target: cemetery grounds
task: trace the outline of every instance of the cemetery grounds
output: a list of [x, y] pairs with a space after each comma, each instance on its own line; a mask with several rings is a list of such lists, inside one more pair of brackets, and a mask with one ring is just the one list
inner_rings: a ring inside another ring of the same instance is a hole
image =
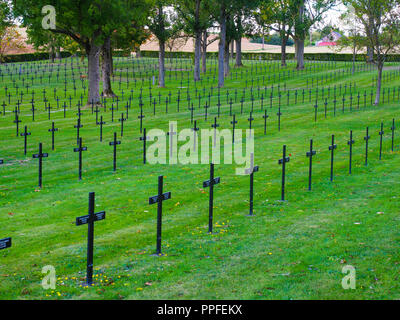
[[[192, 62], [182, 58], [167, 60], [166, 88], [160, 89], [152, 83], [152, 76], [157, 74], [156, 59], [115, 58], [113, 88], [119, 99], [112, 123], [111, 116], [112, 98], [107, 98], [106, 109], [100, 107], [98, 117], [103, 116], [103, 142], [99, 142], [99, 127], [90, 106], [82, 108], [80, 135], [87, 150], [83, 154], [83, 179], [78, 181], [78, 154], [72, 151], [76, 146], [77, 105], [82, 98], [84, 105], [87, 85], [85, 63], [75, 58], [68, 58], [53, 66], [46, 61], [0, 65], [0, 104], [4, 104], [6, 113], [0, 115], [0, 157], [4, 162], [0, 167], [0, 238], [12, 237], [12, 247], [0, 252], [0, 299], [400, 299], [400, 256], [398, 251], [400, 202], [400, 132], [395, 130], [394, 151], [391, 151], [392, 118], [399, 127], [400, 64], [388, 63], [383, 76], [384, 100], [378, 107], [370, 104], [370, 92], [375, 90], [376, 69], [358, 62], [355, 74], [351, 75], [351, 64], [343, 62], [306, 62], [306, 70], [297, 73], [293, 60], [283, 69], [278, 61], [244, 61], [245, 67], [238, 69], [232, 67], [224, 88], [220, 90], [221, 112], [218, 119], [219, 129], [231, 129], [230, 98], [239, 129], [248, 129], [251, 104], [255, 136], [255, 163], [260, 169], [254, 176], [254, 215], [249, 217], [249, 177], [235, 174], [236, 165], [215, 164], [215, 176], [221, 177], [221, 183], [214, 188], [214, 234], [208, 234], [208, 191], [202, 184], [209, 176], [209, 165], [144, 165], [140, 127], [140, 93], [143, 101], [143, 128], [168, 130], [168, 121], [178, 121], [178, 130], [192, 127], [187, 97], [189, 91], [198, 127], [209, 129], [217, 115], [216, 60], [209, 60], [208, 71], [196, 85], [192, 81]], [[84, 287], [87, 228], [75, 226], [75, 218], [88, 212], [88, 192], [96, 192], [96, 211], [106, 210], [106, 219], [95, 223], [94, 262], [94, 287]], [[157, 178], [164, 175], [164, 191], [172, 192], [172, 199], [163, 203], [162, 257], [154, 257], [156, 234], [156, 207], [149, 205], [148, 198], [157, 194]], [[53, 265], [57, 274], [56, 289], [42, 289], [42, 267]], [[282, 157], [282, 146], [287, 145], [286, 184], [286, 202], [280, 202], [282, 167], [278, 162]], [[349, 265], [356, 269], [356, 289], [342, 288], [343, 267]], [[43, 188], [38, 187], [38, 161], [31, 156], [37, 153], [39, 141], [49, 156], [43, 159]], [[314, 146], [312, 191], [308, 191], [309, 145], [311, 138]], [[27, 152], [24, 156], [24, 137], [16, 135], [15, 110], [19, 99], [20, 109], [18, 116], [19, 134], [28, 126]], [[109, 145], [115, 131], [121, 143], [118, 147], [117, 171], [113, 173], [113, 148]], [[333, 133], [335, 138], [334, 180], [330, 181], [330, 147]], [[131, 103], [122, 138], [120, 120], [130, 97]], [[349, 131], [353, 130], [352, 174], [349, 174]], [[365, 128], [369, 126], [368, 166], [365, 166]], [[53, 120], [58, 130], [55, 134], [55, 150], [51, 151], [51, 127]], [[204, 108], [211, 87], [214, 87], [206, 122]], [[379, 155], [381, 121], [384, 129], [381, 161]], [[149, 85], [156, 103], [156, 116], [149, 100]], [[279, 90], [281, 94], [281, 128], [278, 132]], [[34, 95], [35, 121], [32, 121], [32, 90]], [[264, 111], [269, 115], [264, 135]], [[334, 116], [334, 89], [337, 95], [336, 112]], [[50, 121], [44, 99], [50, 104]], [[177, 111], [178, 91], [181, 101]], [[244, 97], [242, 115], [240, 99]], [[67, 105], [64, 119], [63, 103]]]

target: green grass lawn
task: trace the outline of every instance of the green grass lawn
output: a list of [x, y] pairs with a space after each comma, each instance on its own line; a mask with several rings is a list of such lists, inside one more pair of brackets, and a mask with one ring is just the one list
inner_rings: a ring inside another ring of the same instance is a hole
[[[168, 131], [168, 121], [178, 121], [179, 129], [192, 127], [186, 97], [188, 89], [195, 108], [194, 118], [200, 128], [210, 128], [217, 111], [217, 87], [213, 89], [208, 120], [204, 121], [204, 108], [199, 109], [193, 82], [186, 80], [191, 77], [190, 60], [169, 60], [165, 89], [152, 86], [153, 99], [162, 94], [155, 117], [149, 101], [149, 80], [155, 72], [153, 59], [142, 59], [140, 64], [129, 59], [116, 59], [113, 87], [121, 100], [113, 123], [110, 110], [100, 112], [105, 121], [103, 142], [99, 142], [99, 129], [90, 108], [83, 109], [81, 136], [88, 151], [83, 154], [83, 181], [78, 180], [78, 155], [72, 151], [76, 146], [76, 115], [79, 98], [86, 93], [78, 76], [85, 74], [84, 63], [68, 59], [61, 64], [58, 80], [56, 66], [32, 63], [1, 66], [0, 104], [7, 103], [6, 115], [0, 115], [0, 158], [5, 162], [0, 167], [0, 238], [12, 236], [12, 248], [0, 251], [0, 299], [400, 299], [400, 256], [398, 249], [400, 218], [400, 133], [395, 135], [395, 150], [391, 151], [391, 124], [394, 117], [398, 127], [400, 77], [396, 64], [390, 64], [384, 74], [385, 101], [378, 106], [371, 105], [369, 94], [373, 88], [376, 72], [359, 63], [357, 72], [351, 76], [349, 63], [309, 62], [305, 72], [296, 73], [293, 62], [283, 69], [274, 61], [246, 61], [243, 69], [232, 69], [221, 95], [220, 129], [231, 128], [226, 89], [233, 100], [237, 89], [237, 101], [232, 105], [240, 129], [248, 129], [252, 79], [254, 96], [255, 162], [261, 169], [255, 175], [254, 216], [249, 217], [249, 177], [235, 174], [236, 165], [215, 165], [215, 175], [221, 177], [221, 184], [214, 188], [214, 218], [215, 234], [208, 234], [208, 190], [201, 185], [209, 176], [209, 165], [143, 165], [139, 126], [139, 94], [142, 86], [144, 119], [143, 125], [147, 130], [158, 128]], [[106, 210], [106, 220], [95, 223], [95, 285], [88, 288], [81, 285], [85, 279], [87, 227], [75, 227], [75, 218], [88, 212], [88, 192], [96, 191], [96, 211]], [[148, 205], [148, 198], [157, 194], [157, 178], [164, 174], [164, 191], [172, 191], [172, 199], [163, 203], [163, 257], [154, 257], [156, 234], [156, 207]], [[29, 133], [27, 157], [23, 153], [23, 137], [16, 137], [13, 111], [19, 98], [15, 95], [17, 88], [25, 93], [20, 108], [20, 133], [27, 124]], [[291, 159], [287, 165], [286, 202], [280, 202], [282, 145], [286, 145]], [[208, 72], [196, 87], [202, 95], [201, 108], [205, 103], [203, 87], [207, 96], [214, 81], [215, 61], [210, 61]], [[32, 156], [37, 150], [40, 141], [50, 156], [43, 161], [43, 189], [37, 187], [38, 163]], [[54, 265], [57, 275], [56, 290], [42, 288], [42, 267]], [[343, 290], [342, 285], [342, 268], [347, 265], [356, 267], [356, 289]], [[309, 139], [314, 139], [313, 191], [307, 191]], [[122, 139], [118, 120], [131, 93], [133, 97]], [[122, 142], [118, 149], [117, 172], [112, 172], [112, 141], [114, 131]], [[331, 134], [336, 140], [334, 182], [329, 182]], [[290, 90], [289, 106], [284, 90], [281, 97], [281, 132], [278, 131], [278, 87]], [[352, 175], [348, 173], [349, 149], [347, 143], [351, 129], [354, 137]], [[264, 133], [260, 96], [265, 91], [264, 109], [268, 109], [267, 134]], [[364, 164], [366, 126], [370, 129], [369, 165]], [[61, 104], [72, 95], [72, 106], [64, 120]], [[380, 122], [384, 122], [383, 155], [379, 161]], [[30, 101], [32, 89], [35, 93], [36, 120], [32, 122]], [[50, 121], [43, 100], [43, 88], [53, 108]], [[51, 151], [51, 120], [57, 128], [55, 150]], [[333, 89], [336, 85], [337, 95], [337, 116], [333, 115]], [[318, 121], [314, 121], [315, 94], [319, 96]], [[322, 87], [328, 102], [326, 119], [324, 115]], [[240, 100], [247, 83], [243, 115]], [[166, 114], [165, 99], [170, 91], [172, 97]], [[178, 114], [176, 98], [179, 90], [182, 100]], [[269, 100], [274, 75], [273, 108]], [[60, 100], [59, 110], [53, 92], [55, 87]], [[64, 70], [66, 70], [67, 92], [64, 98]], [[344, 114], [341, 109], [344, 89], [346, 93]], [[13, 95], [9, 105], [5, 87]], [[298, 103], [294, 104], [294, 91], [298, 89]], [[306, 91], [304, 104], [300, 94], [303, 87]], [[350, 83], [353, 100], [350, 112]], [[368, 94], [364, 108], [364, 90]], [[358, 109], [356, 95], [361, 95]], [[308, 95], [312, 84], [311, 103]], [[113, 101], [108, 98], [107, 110]], [[76, 96], [72, 80], [76, 81]]]

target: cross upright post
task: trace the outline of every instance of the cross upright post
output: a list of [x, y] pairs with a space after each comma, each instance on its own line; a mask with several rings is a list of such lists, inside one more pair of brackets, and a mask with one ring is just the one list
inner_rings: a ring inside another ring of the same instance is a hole
[[151, 205], [157, 203], [157, 227], [156, 248], [156, 254], [154, 255], [161, 256], [162, 256], [162, 250], [161, 246], [162, 236], [162, 207], [163, 201], [170, 199], [171, 199], [171, 192], [163, 193], [163, 176], [159, 176], [158, 179], [158, 195], [149, 198], [149, 204]]
[[31, 133], [27, 131], [27, 126], [24, 127], [24, 132], [20, 134], [20, 135], [24, 137], [24, 155], [26, 155], [27, 151], [27, 137], [31, 135]]
[[311, 139], [310, 142], [310, 148], [309, 152], [306, 153], [306, 155], [309, 159], [309, 179], [308, 190], [311, 191], [312, 177], [312, 162], [313, 156], [317, 155], [315, 150], [313, 150], [313, 139]]
[[284, 145], [283, 148], [283, 156], [281, 160], [280, 158], [278, 162], [281, 166], [282, 164], [282, 176], [281, 195], [281, 201], [285, 201], [285, 185], [286, 167], [286, 162], [287, 164], [290, 160], [290, 158], [286, 156], [286, 145]]
[[265, 108], [263, 117], [264, 121], [264, 135], [266, 135], [267, 125], [267, 120], [269, 117], [269, 115], [267, 113], [267, 108], [266, 110]]
[[253, 206], [254, 186], [254, 172], [258, 172], [259, 170], [259, 166], [254, 166], [254, 155], [252, 152], [250, 156], [251, 157], [251, 161], [250, 168], [245, 170], [245, 173], [249, 175], [250, 177], [250, 190], [249, 197], [250, 195], [249, 204], [249, 216], [252, 216], [253, 214]]
[[203, 188], [209, 187], [209, 227], [208, 232], [211, 233], [213, 232], [213, 209], [214, 189], [214, 185], [215, 185], [220, 183], [220, 177], [214, 178], [214, 164], [210, 162], [210, 179], [206, 181], [203, 182]]
[[16, 112], [15, 119], [13, 122], [16, 124], [16, 134], [17, 138], [19, 134], [19, 123], [23, 122], [20, 120], [19, 121], [19, 117], [17, 113]]
[[88, 226], [87, 248], [87, 252], [86, 285], [91, 287], [93, 284], [93, 263], [94, 241], [94, 222], [104, 220], [106, 216], [105, 211], [95, 213], [95, 193], [90, 191], [89, 196], [89, 204], [88, 215], [79, 217], [76, 218], [76, 226], [87, 224]]
[[192, 129], [194, 135], [193, 138], [194, 138], [193, 141], [194, 152], [196, 152], [196, 147], [197, 135], [197, 131], [199, 131], [199, 128], [197, 126], [197, 120], [195, 120], [194, 123], [194, 125]]
[[216, 146], [216, 131], [219, 126], [219, 124], [217, 124], [217, 117], [214, 117], [214, 122], [211, 126], [214, 130], [214, 134], [213, 145], [214, 149]]
[[367, 126], [366, 131], [366, 137], [365, 135], [364, 139], [366, 143], [365, 154], [365, 166], [369, 165], [368, 164], [368, 146], [370, 137], [369, 134], [369, 129]]
[[38, 176], [39, 184], [39, 188], [42, 188], [42, 162], [43, 158], [47, 158], [48, 157], [48, 153], [43, 153], [42, 147], [42, 143], [39, 143], [39, 150], [38, 154], [34, 154], [33, 157], [35, 159], [39, 159], [39, 169]]
[[392, 122], [391, 130], [392, 132], [391, 148], [392, 153], [394, 150], [394, 146], [395, 130], [395, 119], [393, 119]]
[[78, 165], [79, 180], [82, 180], [82, 153], [83, 151], [87, 151], [87, 147], [83, 147], [82, 144], [82, 137], [80, 137], [79, 142], [79, 146], [78, 148], [74, 148], [74, 152], [78, 152], [79, 154], [79, 167]]
[[47, 132], [51, 132], [52, 136], [52, 149], [54, 152], [55, 138], [55, 132], [58, 131], [58, 128], [55, 128], [55, 124], [56, 123], [52, 122], [52, 128], [47, 130], [49, 131]]
[[383, 121], [381, 124], [381, 128], [379, 133], [380, 137], [380, 144], [379, 159], [380, 161], [382, 158], [382, 154], [383, 138], [384, 133], [383, 128]]
[[128, 119], [124, 118], [124, 114], [122, 112], [121, 117], [122, 118], [118, 119], [120, 123], [121, 121], [121, 137], [123, 137], [124, 126], [124, 122]]
[[102, 142], [103, 138], [103, 125], [107, 123], [103, 121], [103, 116], [100, 117], [100, 122], [95, 123], [98, 125], [100, 125], [100, 142]]
[[282, 115], [280, 107], [279, 106], [277, 115], [278, 117], [278, 131], [280, 131], [280, 130], [281, 124], [280, 126], [281, 120], [280, 122], [281, 118], [281, 114]]
[[235, 142], [235, 126], [238, 122], [235, 117], [235, 114], [233, 114], [233, 119], [230, 123], [232, 124], [232, 141], [234, 145]]
[[352, 147], [355, 142], [353, 139], [353, 132], [351, 129], [350, 134], [350, 139], [347, 143], [349, 146], [349, 174], [353, 173], [352, 172], [352, 151], [353, 147]]
[[143, 136], [139, 138], [141, 142], [142, 140], [143, 142], [143, 164], [146, 164], [146, 142], [148, 138], [146, 135], [146, 128], [144, 128], [143, 132]]
[[114, 140], [111, 142], [109, 142], [110, 147], [111, 146], [113, 146], [113, 170], [115, 173], [117, 166], [117, 145], [120, 145], [121, 143], [121, 141], [117, 141], [117, 135], [115, 131], [114, 134]]
[[77, 145], [79, 145], [80, 132], [80, 128], [84, 127], [83, 126], [82, 124], [81, 126], [81, 120], [79, 117], [77, 120], [77, 125], [76, 125], [73, 127], [77, 129]]

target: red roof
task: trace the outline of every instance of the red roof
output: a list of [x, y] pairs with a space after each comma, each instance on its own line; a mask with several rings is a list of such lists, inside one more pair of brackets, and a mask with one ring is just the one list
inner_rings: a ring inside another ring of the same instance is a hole
[[317, 46], [335, 46], [338, 44], [335, 42], [320, 42], [322, 43], [318, 43]]

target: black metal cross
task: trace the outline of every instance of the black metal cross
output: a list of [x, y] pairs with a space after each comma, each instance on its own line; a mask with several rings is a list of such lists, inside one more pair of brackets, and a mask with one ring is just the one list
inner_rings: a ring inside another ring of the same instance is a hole
[[353, 139], [353, 133], [351, 129], [350, 134], [350, 139], [347, 143], [349, 146], [349, 174], [353, 173], [352, 172], [352, 147], [355, 142]]
[[52, 122], [52, 128], [47, 130], [49, 131], [47, 132], [51, 132], [52, 134], [52, 150], [54, 150], [55, 140], [55, 132], [59, 131], [58, 130], [58, 128], [55, 128], [55, 124], [56, 123]]
[[393, 153], [394, 149], [394, 145], [395, 131], [395, 119], [393, 119], [392, 122], [391, 130], [392, 132], [391, 150]]
[[77, 120], [77, 125], [76, 125], [73, 127], [77, 129], [77, 145], [79, 145], [80, 132], [80, 128], [84, 127], [83, 126], [82, 124], [81, 126], [81, 120], [79, 117]]
[[316, 151], [314, 150], [313, 149], [313, 139], [311, 139], [310, 142], [310, 149], [306, 154], [307, 157], [309, 157], [309, 179], [308, 190], [311, 191], [312, 177], [312, 157], [316, 155]]
[[121, 137], [123, 137], [124, 123], [125, 120], [126, 122], [127, 118], [124, 118], [124, 112], [123, 114], [122, 112], [121, 117], [122, 118], [118, 119], [120, 123], [121, 121]]
[[383, 121], [381, 124], [381, 129], [379, 133], [380, 137], [380, 144], [379, 159], [380, 161], [382, 158], [382, 153], [383, 137], [384, 133], [383, 128]]
[[51, 116], [51, 110], [52, 108], [49, 102], [48, 106], [45, 107], [45, 108], [48, 112], [48, 120], [50, 120]]
[[17, 138], [19, 134], [19, 123], [23, 122], [20, 120], [19, 121], [19, 117], [17, 113], [16, 112], [15, 119], [13, 122], [16, 124], [16, 134]]
[[235, 114], [233, 114], [233, 119], [230, 123], [232, 124], [232, 141], [234, 145], [235, 142], [235, 126], [238, 122], [235, 117]]
[[221, 125], [217, 124], [217, 117], [214, 117], [214, 124], [211, 124], [211, 127], [214, 128], [214, 132], [213, 147], [216, 147], [216, 132], [217, 128]]
[[314, 107], [315, 111], [314, 121], [317, 122], [317, 119], [318, 105], [316, 100]]
[[266, 110], [265, 108], [263, 117], [264, 121], [264, 135], [266, 135], [267, 124], [267, 120], [269, 117], [269, 115], [267, 113], [267, 108]]
[[103, 125], [107, 123], [103, 121], [103, 116], [100, 117], [100, 122], [95, 123], [98, 125], [100, 125], [100, 142], [102, 142], [103, 138]]
[[247, 119], [249, 122], [249, 128], [251, 131], [252, 127], [252, 122], [254, 119], [252, 115], [252, 112], [250, 112], [250, 115], [248, 119]]
[[192, 130], [194, 134], [193, 138], [194, 138], [193, 142], [194, 152], [196, 152], [196, 147], [197, 135], [197, 131], [199, 131], [199, 128], [197, 126], [197, 120], [194, 121], [194, 125], [192, 129]]
[[368, 146], [370, 137], [369, 134], [369, 129], [367, 126], [366, 131], [366, 137], [365, 135], [364, 139], [366, 143], [365, 156], [365, 164], [367, 167], [368, 163]]
[[216, 185], [220, 183], [220, 177], [214, 178], [214, 164], [210, 162], [210, 179], [206, 181], [203, 182], [203, 188], [209, 187], [210, 188], [209, 195], [209, 227], [208, 232], [211, 233], [213, 232], [213, 209], [214, 189], [214, 185]]
[[142, 133], [142, 125], [143, 119], [145, 116], [143, 114], [143, 110], [141, 106], [140, 112], [140, 116], [139, 114], [138, 119], [140, 119], [140, 133]]
[[12, 244], [12, 240], [11, 237], [6, 238], [0, 239], [0, 250], [7, 249], [5, 248], [10, 248]]
[[254, 185], [254, 172], [258, 172], [259, 170], [259, 166], [254, 166], [254, 155], [255, 154], [251, 153], [251, 161], [250, 168], [245, 170], [245, 173], [249, 175], [250, 177], [250, 191], [249, 196], [250, 194], [249, 209], [249, 216], [252, 216], [253, 214], [253, 205]]
[[279, 106], [277, 115], [278, 117], [278, 131], [280, 131], [280, 122], [282, 121], [280, 121], [282, 113], [281, 114], [281, 110]]
[[146, 164], [146, 142], [148, 138], [146, 135], [146, 128], [144, 128], [143, 132], [143, 136], [139, 138], [141, 142], [142, 140], [143, 142], [143, 164]]
[[329, 147], [329, 149], [331, 152], [331, 160], [330, 177], [330, 181], [333, 181], [333, 172], [334, 156], [334, 150], [337, 149], [337, 145], [335, 143], [334, 145], [334, 140], [335, 136], [333, 134], [332, 137], [332, 143]]
[[24, 155], [26, 155], [27, 151], [27, 137], [31, 135], [31, 133], [27, 131], [27, 126], [24, 127], [24, 132], [20, 134], [20, 135], [24, 137]]
[[157, 203], [157, 227], [156, 248], [156, 254], [154, 255], [161, 256], [162, 254], [161, 246], [162, 236], [162, 205], [163, 201], [170, 199], [171, 199], [171, 192], [169, 192], [163, 193], [163, 176], [159, 176], [158, 179], [158, 195], [149, 198], [149, 204], [151, 205]]
[[283, 155], [282, 159], [279, 159], [278, 164], [282, 165], [282, 178], [281, 197], [281, 201], [285, 201], [285, 183], [286, 167], [286, 163], [290, 161], [290, 157], [286, 157], [286, 145], [284, 145], [283, 148]]
[[113, 123], [114, 121], [114, 110], [118, 110], [115, 108], [114, 107], [113, 103], [111, 108], [108, 109], [111, 110], [111, 115], [112, 117], [111, 118]]
[[113, 146], [113, 169], [114, 173], [116, 171], [117, 159], [117, 145], [120, 145], [121, 143], [121, 141], [117, 141], [117, 135], [115, 131], [114, 133], [114, 140], [111, 142], [108, 143], [110, 144], [108, 145]]
[[87, 151], [87, 147], [83, 147], [82, 144], [82, 139], [80, 136], [79, 142], [79, 146], [78, 148], [74, 148], [74, 152], [79, 152], [79, 165], [78, 169], [79, 175], [79, 180], [82, 180], [82, 153], [83, 151]]
[[102, 212], [95, 213], [95, 192], [91, 192], [89, 195], [89, 204], [88, 215], [82, 216], [76, 218], [76, 226], [87, 224], [88, 226], [87, 251], [87, 267], [86, 284], [91, 287], [93, 283], [93, 266], [94, 232], [94, 222], [103, 220], [107, 217], [105, 211], [100, 211]]
[[156, 115], [156, 103], [157, 105], [155, 97], [152, 103], [153, 105], [153, 115]]
[[39, 167], [38, 176], [39, 184], [39, 188], [42, 188], [42, 162], [43, 158], [47, 158], [48, 157], [48, 153], [43, 153], [42, 148], [42, 143], [39, 143], [39, 150], [38, 154], [33, 154], [33, 158], [35, 159], [39, 159]]

